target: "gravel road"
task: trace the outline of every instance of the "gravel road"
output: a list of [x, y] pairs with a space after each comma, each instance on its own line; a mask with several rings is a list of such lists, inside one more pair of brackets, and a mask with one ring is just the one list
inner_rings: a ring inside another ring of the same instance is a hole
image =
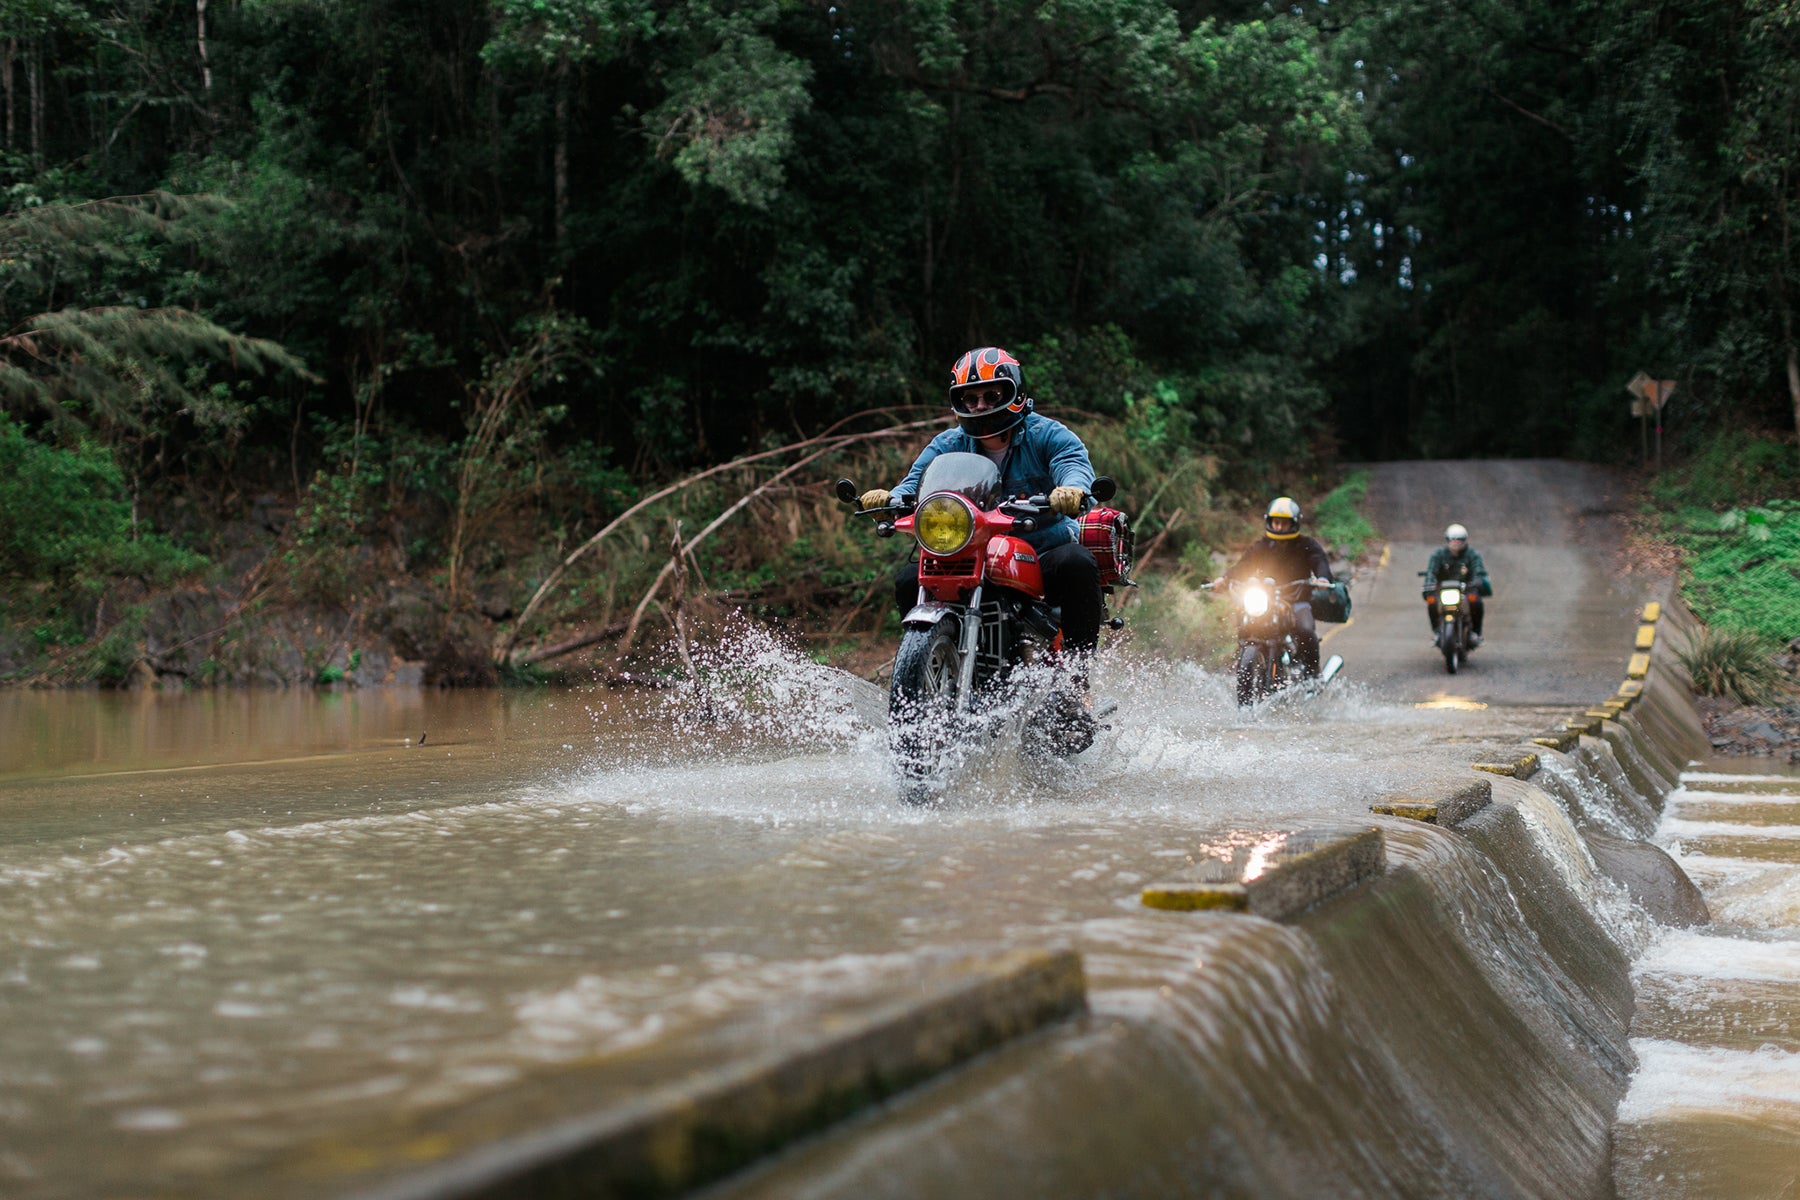
[[[1325, 650], [1346, 659], [1346, 678], [1361, 680], [1383, 699], [1418, 702], [1451, 699], [1506, 705], [1565, 705], [1597, 702], [1617, 690], [1642, 605], [1654, 596], [1655, 579], [1622, 572], [1624, 478], [1601, 466], [1556, 460], [1398, 462], [1367, 465], [1372, 477], [1365, 510], [1387, 542], [1377, 568], [1360, 572], [1353, 584], [1353, 621], [1326, 628]], [[1492, 578], [1495, 594], [1488, 602], [1483, 645], [1453, 678], [1432, 643], [1417, 576], [1452, 521], [1464, 523]]]

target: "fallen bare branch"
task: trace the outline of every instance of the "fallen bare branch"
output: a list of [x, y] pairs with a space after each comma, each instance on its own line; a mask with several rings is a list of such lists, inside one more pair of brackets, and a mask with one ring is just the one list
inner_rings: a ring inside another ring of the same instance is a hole
[[[860, 434], [835, 434], [830, 432], [773, 450], [754, 453], [704, 470], [668, 486], [639, 501], [619, 515], [566, 556], [538, 587], [513, 626], [502, 633], [495, 647], [492, 660], [498, 665], [511, 659], [516, 642], [546, 598], [552, 593], [572, 566], [627, 521], [656, 502], [714, 476], [764, 460], [823, 444], [825, 449], [805, 460], [809, 462], [826, 453], [841, 450], [853, 445], [891, 438], [943, 423], [941, 415], [927, 419], [907, 422]], [[642, 609], [641, 605], [631, 624], [634, 631]], [[840, 421], [829, 428], [835, 431], [846, 422]], [[780, 479], [792, 472], [790, 468], [774, 478]], [[903, 410], [872, 410], [876, 414]], [[846, 421], [871, 415], [863, 412]], [[528, 657], [521, 661], [537, 661]]]
[[520, 666], [531, 665], [564, 655], [600, 642], [618, 638], [626, 631], [626, 622], [618, 622], [598, 630], [590, 631], [572, 639], [522, 655], [514, 663]]
[[[800, 469], [842, 447], [834, 443], [788, 466], [764, 483], [746, 494], [723, 512], [686, 544], [687, 553], [691, 553], [694, 547], [768, 489]], [[621, 653], [630, 649], [634, 642], [637, 629], [643, 615], [653, 598], [666, 580], [676, 569], [677, 563], [673, 560], [662, 569], [637, 607], [621, 645]], [[882, 431], [883, 436], [893, 431]]]

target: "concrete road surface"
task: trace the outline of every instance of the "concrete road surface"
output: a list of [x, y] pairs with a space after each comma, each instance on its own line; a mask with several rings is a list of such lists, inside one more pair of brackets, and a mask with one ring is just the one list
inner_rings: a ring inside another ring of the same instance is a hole
[[[1552, 460], [1398, 462], [1372, 465], [1366, 511], [1387, 543], [1377, 568], [1360, 572], [1352, 583], [1353, 612], [1350, 624], [1325, 627], [1324, 651], [1345, 657], [1345, 679], [1360, 680], [1382, 699], [1416, 702], [1462, 699], [1486, 704], [1557, 705], [1594, 703], [1616, 691], [1632, 646], [1638, 611], [1653, 596], [1654, 578], [1620, 574], [1625, 483], [1616, 473], [1596, 465]], [[1488, 569], [1495, 593], [1487, 602], [1483, 644], [1453, 677], [1432, 642], [1418, 577], [1451, 521], [1465, 524]]]

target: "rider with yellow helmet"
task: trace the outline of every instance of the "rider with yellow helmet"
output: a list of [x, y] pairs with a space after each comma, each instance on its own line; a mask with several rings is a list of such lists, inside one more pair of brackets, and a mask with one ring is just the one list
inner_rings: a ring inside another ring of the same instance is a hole
[[1265, 533], [1221, 577], [1223, 581], [1268, 577], [1285, 586], [1285, 597], [1292, 604], [1295, 623], [1295, 639], [1303, 667], [1311, 675], [1319, 674], [1319, 641], [1311, 602], [1312, 594], [1310, 579], [1333, 580], [1330, 564], [1322, 543], [1300, 532], [1303, 514], [1295, 499], [1282, 495], [1271, 502], [1264, 516]]

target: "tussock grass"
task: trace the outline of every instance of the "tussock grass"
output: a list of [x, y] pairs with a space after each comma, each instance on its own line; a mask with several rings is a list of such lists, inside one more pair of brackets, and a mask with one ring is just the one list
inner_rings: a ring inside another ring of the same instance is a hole
[[1760, 705], [1777, 702], [1785, 690], [1785, 676], [1773, 655], [1773, 648], [1766, 638], [1749, 630], [1726, 628], [1706, 628], [1679, 657], [1691, 676], [1696, 690], [1704, 695], [1733, 697], [1745, 704]]

